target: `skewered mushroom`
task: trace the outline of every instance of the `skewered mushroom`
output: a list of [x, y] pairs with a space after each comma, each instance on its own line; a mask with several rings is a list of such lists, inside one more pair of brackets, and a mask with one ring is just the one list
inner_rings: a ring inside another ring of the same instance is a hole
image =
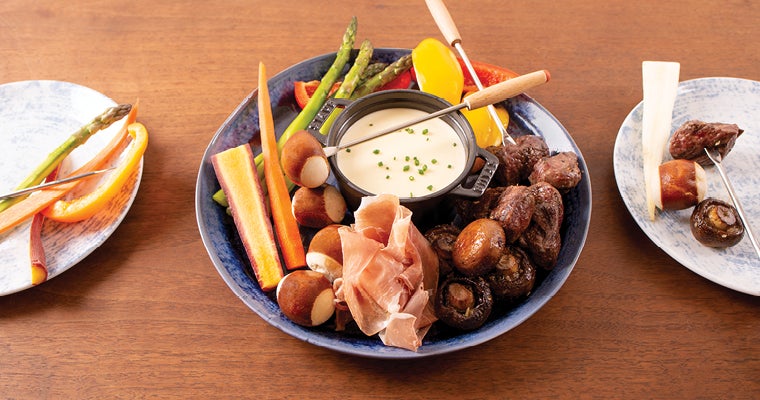
[[740, 242], [744, 234], [744, 228], [742, 224], [737, 211], [732, 205], [720, 200], [713, 198], [709, 198], [700, 202], [695, 208], [690, 218], [691, 231], [695, 238], [701, 243], [707, 246], [712, 247], [721, 248], [733, 246]]

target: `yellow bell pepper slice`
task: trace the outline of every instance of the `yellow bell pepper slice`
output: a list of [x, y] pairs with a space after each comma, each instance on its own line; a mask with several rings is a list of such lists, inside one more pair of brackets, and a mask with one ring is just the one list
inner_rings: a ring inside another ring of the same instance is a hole
[[448, 46], [433, 38], [425, 38], [412, 51], [412, 59], [417, 82], [421, 91], [435, 95], [444, 99], [453, 104], [460, 104], [464, 83], [464, 78], [462, 69], [456, 56]]
[[[463, 109], [461, 111], [468, 121], [473, 129], [476, 139], [477, 145], [482, 148], [499, 145], [502, 145], [502, 136], [500, 128], [489, 113], [486, 107], [482, 107], [473, 110]], [[503, 106], [499, 105], [495, 105], [496, 112], [499, 117], [501, 124], [506, 127], [509, 122], [509, 114]], [[465, 98], [472, 93], [467, 93]]]
[[131, 175], [139, 166], [148, 143], [148, 133], [145, 127], [140, 123], [135, 122], [128, 126], [128, 133], [132, 139], [121, 162], [111, 174], [106, 177], [104, 182], [92, 191], [78, 198], [70, 200], [58, 200], [43, 211], [46, 218], [61, 222], [76, 222], [89, 218], [105, 207], [120, 191]]

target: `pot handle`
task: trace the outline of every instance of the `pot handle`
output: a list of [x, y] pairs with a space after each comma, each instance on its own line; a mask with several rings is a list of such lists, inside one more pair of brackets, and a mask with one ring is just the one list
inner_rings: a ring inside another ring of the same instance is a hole
[[321, 134], [320, 131], [325, 122], [335, 109], [339, 107], [345, 107], [352, 103], [352, 101], [347, 99], [339, 99], [332, 98], [328, 99], [309, 124], [306, 129], [323, 145], [327, 145], [328, 135]]
[[[496, 172], [499, 162], [498, 158], [493, 154], [482, 148], [478, 148], [478, 155], [483, 157], [485, 160], [485, 164], [480, 171], [474, 183], [468, 188], [460, 184], [449, 193], [456, 195], [471, 197], [478, 197], [482, 195], [490, 183]], [[471, 181], [471, 179], [465, 179], [465, 183]]]

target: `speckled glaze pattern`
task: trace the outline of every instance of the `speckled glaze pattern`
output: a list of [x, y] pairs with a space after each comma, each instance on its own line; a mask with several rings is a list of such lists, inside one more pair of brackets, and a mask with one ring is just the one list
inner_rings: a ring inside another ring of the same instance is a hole
[[[696, 241], [690, 230], [689, 220], [692, 210], [659, 212], [654, 222], [649, 219], [645, 204], [641, 136], [643, 107], [640, 102], [625, 119], [618, 133], [614, 149], [614, 172], [620, 193], [630, 213], [641, 228], [655, 244], [677, 261], [694, 272], [716, 283], [735, 290], [756, 296], [760, 295], [760, 261], [747, 237], [734, 247], [723, 249], [708, 248]], [[708, 122], [735, 123], [745, 131], [737, 140], [734, 148], [722, 162], [748, 217], [756, 233], [760, 227], [760, 138], [760, 82], [735, 78], [716, 77], [683, 81], [679, 85], [673, 113], [671, 133], [689, 119], [698, 119]], [[714, 166], [705, 167], [708, 183], [707, 196], [721, 199], [730, 203], [730, 198]], [[666, 151], [665, 161], [672, 158]]]
[[[448, 337], [426, 338], [418, 352], [384, 346], [378, 338], [339, 333], [326, 328], [305, 328], [290, 322], [280, 311], [275, 301], [260, 290], [252, 274], [248, 260], [235, 244], [239, 239], [230, 219], [222, 208], [215, 204], [211, 197], [219, 188], [210, 159], [211, 155], [249, 141], [258, 134], [258, 120], [255, 90], [238, 107], [223, 124], [212, 139], [201, 161], [196, 188], [196, 217], [202, 239], [212, 261], [221, 276], [231, 289], [246, 305], [267, 322], [290, 335], [312, 344], [348, 354], [372, 358], [399, 359], [417, 358], [456, 351], [480, 344], [501, 335], [520, 324], [540, 309], [560, 289], [572, 270], [580, 254], [587, 235], [591, 210], [591, 194], [589, 174], [583, 157], [567, 131], [547, 110], [527, 96], [521, 95], [505, 102], [511, 114], [510, 131], [516, 134], [538, 134], [544, 137], [553, 151], [572, 151], [578, 154], [583, 177], [581, 183], [565, 197], [567, 214], [563, 230], [563, 244], [557, 265], [530, 297], [500, 318], [491, 321], [476, 331]], [[277, 132], [282, 132], [297, 112], [293, 92], [293, 81], [319, 79], [332, 63], [335, 54], [327, 54], [304, 61], [273, 76], [268, 82]], [[375, 49], [374, 58], [380, 61], [391, 62], [411, 50], [405, 49]], [[254, 153], [260, 153], [260, 147], [254, 146]]]
[[[0, 193], [12, 191], [53, 150], [71, 134], [116, 102], [92, 89], [68, 82], [44, 81], [23, 81], [0, 85]], [[134, 200], [142, 174], [142, 164], [107, 208], [87, 220], [75, 223], [60, 223], [48, 220], [44, 222], [42, 236], [47, 259], [49, 280], [69, 269], [94, 251], [112, 234], [122, 221]], [[29, 254], [29, 238], [30, 220], [0, 235], [0, 295], [6, 295], [32, 287]], [[108, 143], [124, 123], [118, 121], [107, 129], [99, 132], [70, 154], [60, 168], [63, 175], [87, 162]]]

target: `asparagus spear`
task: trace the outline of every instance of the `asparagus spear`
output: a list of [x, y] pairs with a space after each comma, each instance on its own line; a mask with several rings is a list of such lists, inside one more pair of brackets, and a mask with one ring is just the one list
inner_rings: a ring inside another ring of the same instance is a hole
[[411, 55], [406, 55], [401, 57], [393, 63], [389, 65], [382, 71], [370, 78], [360, 86], [356, 88], [350, 98], [352, 99], [356, 99], [371, 93], [394, 79], [402, 73], [411, 68], [412, 64], [412, 60]]
[[[127, 115], [131, 109], [131, 104], [122, 104], [108, 109], [75, 132], [52, 152], [47, 157], [28, 177], [15, 188], [17, 190], [24, 189], [38, 184], [48, 176], [73, 150], [86, 142], [95, 133], [106, 128], [115, 122]], [[13, 198], [8, 198], [0, 201], [0, 211], [3, 211], [9, 207], [25, 198], [27, 196], [20, 196]]]
[[345, 76], [341, 85], [335, 93], [335, 98], [348, 98], [357, 86], [363, 72], [368, 65], [373, 53], [374, 49], [370, 41], [368, 40], [364, 40], [361, 45], [354, 63]]
[[[354, 63], [345, 76], [343, 81], [339, 88], [335, 92], [334, 97], [338, 99], [344, 99], [349, 98], [354, 91], [363, 72], [367, 67], [372, 56], [374, 49], [369, 40], [364, 40], [361, 45]], [[327, 118], [320, 129], [320, 133], [326, 134], [341, 110], [335, 109]]]
[[339, 77], [345, 65], [348, 61], [354, 44], [357, 27], [357, 18], [353, 17], [344, 35], [342, 44], [333, 63], [321, 80], [320, 84], [315, 91], [307, 104], [285, 130], [278, 141], [278, 146], [280, 150], [290, 136], [297, 131], [305, 129], [324, 104], [328, 96], [330, 90], [334, 83]]
[[[355, 15], [351, 20], [344, 34], [342, 43], [331, 66], [322, 78], [320, 84], [315, 91], [307, 104], [285, 130], [277, 142], [278, 151], [281, 151], [284, 144], [295, 132], [305, 129], [324, 104], [334, 83], [338, 78], [347, 63], [354, 45], [358, 23]], [[263, 175], [263, 155], [259, 154], [255, 158], [258, 173], [261, 178]], [[226, 198], [221, 189], [213, 195], [214, 200], [218, 203], [223, 206]], [[292, 188], [292, 183], [288, 181], [288, 185]]]
[[359, 86], [368, 80], [368, 79], [384, 70], [389, 64], [382, 62], [372, 62], [365, 68], [361, 75], [357, 86]]

